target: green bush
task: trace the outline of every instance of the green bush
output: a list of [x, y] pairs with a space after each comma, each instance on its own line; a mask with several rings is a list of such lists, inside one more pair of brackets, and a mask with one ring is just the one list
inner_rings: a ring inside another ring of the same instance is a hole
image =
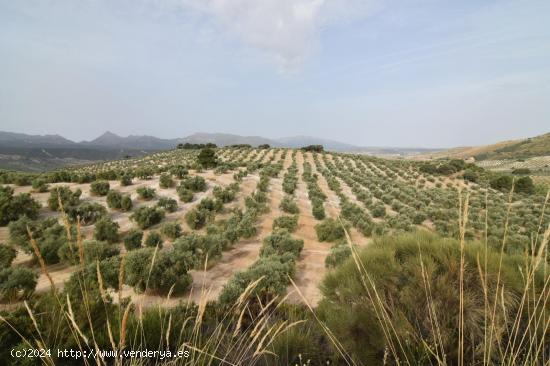
[[184, 186], [179, 185], [181, 186], [178, 186], [177, 191], [179, 197], [182, 202], [186, 202], [187, 203], [192, 201], [194, 196], [193, 191], [184, 187]]
[[188, 177], [182, 180], [180, 184], [180, 186], [193, 192], [201, 192], [206, 190], [207, 186], [205, 179], [200, 176], [194, 176], [192, 177]]
[[323, 220], [326, 216], [324, 208], [322, 201], [318, 201], [316, 200], [312, 202], [312, 213], [314, 218], [318, 220]]
[[[119, 249], [111, 244], [105, 242], [93, 240], [87, 240], [82, 243], [84, 258], [87, 263], [94, 263], [119, 254]], [[80, 263], [79, 250], [77, 243], [73, 242], [69, 243], [67, 242], [61, 246], [58, 251], [58, 256], [62, 262], [74, 265]]]
[[163, 197], [161, 197], [158, 202], [157, 206], [164, 209], [165, 211], [170, 212], [174, 212], [177, 210], [178, 206], [177, 201], [171, 198]]
[[297, 258], [302, 250], [304, 245], [304, 241], [300, 239], [293, 239], [292, 237], [286, 229], [276, 229], [268, 236], [263, 240], [263, 244], [260, 253], [260, 257], [265, 257], [273, 255], [282, 256], [289, 253], [292, 257]]
[[92, 224], [103, 218], [107, 215], [107, 211], [105, 207], [99, 203], [91, 202], [85, 202], [78, 206], [74, 207], [69, 206], [66, 210], [67, 215], [72, 223], [76, 223], [79, 218], [80, 220], [80, 224], [84, 226]]
[[204, 168], [207, 169], [216, 167], [218, 163], [218, 160], [214, 149], [210, 148], [203, 148], [200, 152], [197, 159], [199, 165]]
[[381, 218], [386, 216], [386, 209], [384, 205], [380, 203], [374, 206], [371, 211], [372, 217], [377, 218]]
[[105, 196], [109, 192], [110, 188], [109, 182], [105, 181], [96, 181], [92, 183], [91, 182], [90, 190], [91, 194], [99, 196]]
[[[59, 262], [58, 249], [67, 242], [66, 229], [58, 223], [56, 218], [50, 218], [38, 221], [33, 221], [25, 216], [23, 216], [17, 220], [9, 223], [9, 244], [22, 250], [26, 253], [36, 256], [30, 244], [27, 228], [30, 230], [44, 260], [48, 264], [53, 264]], [[75, 229], [71, 227], [71, 236], [76, 237]]]
[[256, 299], [258, 296], [265, 304], [274, 297], [285, 293], [289, 282], [288, 277], [293, 272], [294, 264], [292, 261], [283, 260], [280, 256], [273, 255], [268, 257], [262, 257], [245, 271], [236, 273], [233, 277], [223, 288], [219, 298], [219, 303], [223, 306], [232, 306], [237, 300], [248, 286], [252, 282], [262, 278], [249, 294], [249, 299]]
[[50, 190], [50, 196], [48, 200], [48, 206], [51, 210], [56, 211], [60, 211], [61, 209], [59, 202], [60, 201], [66, 211], [69, 207], [73, 207], [78, 205], [80, 201], [80, 197], [82, 192], [79, 188], [73, 193], [68, 186], [61, 186], [59, 187], [55, 187]]
[[123, 186], [127, 186], [132, 185], [132, 176], [128, 174], [125, 174], [120, 177], [120, 185]]
[[106, 200], [108, 207], [112, 209], [121, 209], [122, 194], [116, 191], [110, 190], [107, 195]]
[[121, 199], [121, 208], [120, 206], [121, 211], [127, 212], [132, 210], [133, 204], [130, 195], [123, 195]]
[[490, 187], [496, 190], [498, 190], [504, 192], [508, 192], [511, 190], [513, 182], [513, 178], [511, 176], [505, 175], [499, 175], [490, 180]]
[[94, 234], [94, 238], [99, 241], [106, 241], [110, 243], [114, 243], [119, 241], [119, 233], [118, 235], [119, 224], [115, 222], [108, 218], [103, 218], [95, 224]]
[[9, 246], [2, 244], [0, 244], [0, 266], [1, 268], [5, 268], [10, 267], [17, 254], [16, 250]]
[[323, 242], [327, 241], [328, 242], [334, 242], [341, 239], [345, 238], [345, 230], [342, 224], [336, 220], [331, 218], [327, 218], [320, 223], [315, 226], [315, 230], [319, 241]]
[[18, 220], [20, 217], [25, 216], [34, 219], [38, 217], [39, 208], [42, 206], [32, 198], [29, 194], [23, 193], [16, 195], [13, 194], [14, 192], [12, 188], [8, 186], [4, 186], [0, 185], [0, 226], [5, 226], [11, 221]]
[[204, 209], [200, 209], [194, 208], [186, 213], [185, 220], [189, 227], [194, 230], [199, 229], [205, 226], [205, 225], [209, 220], [212, 216], [211, 211]]
[[161, 222], [165, 215], [163, 210], [158, 208], [141, 206], [131, 215], [131, 219], [135, 221], [141, 229], [146, 229], [152, 226]]
[[164, 173], [160, 175], [159, 182], [159, 186], [162, 188], [170, 188], [174, 187], [175, 183], [170, 174], [166, 173]]
[[12, 301], [21, 298], [26, 299], [33, 293], [36, 287], [38, 275], [30, 269], [19, 267], [11, 267], [0, 270], [0, 298]]
[[290, 214], [298, 214], [299, 210], [298, 206], [292, 198], [293, 197], [286, 195], [281, 201], [279, 208], [283, 211]]
[[330, 252], [325, 259], [325, 266], [328, 268], [334, 268], [342, 263], [351, 256], [351, 250], [349, 246], [345, 244], [340, 245], [336, 245], [331, 248]]
[[197, 209], [202, 210], [206, 210], [212, 212], [216, 212], [220, 211], [223, 207], [223, 206], [222, 202], [218, 200], [214, 200], [210, 198], [203, 198], [199, 203], [197, 206]]
[[159, 246], [159, 248], [162, 248], [162, 242], [163, 244], [162, 238], [159, 232], [155, 231], [150, 231], [147, 236], [145, 240], [145, 246], [150, 247], [154, 247]]
[[49, 187], [45, 180], [41, 178], [37, 178], [32, 181], [32, 187], [34, 192], [43, 193], [48, 191], [49, 189]]
[[182, 229], [180, 225], [176, 222], [167, 222], [162, 225], [161, 230], [161, 234], [168, 238], [172, 240], [174, 240], [181, 236], [182, 232]]
[[183, 179], [184, 177], [188, 175], [188, 171], [185, 166], [179, 165], [178, 165], [170, 168], [170, 173], [175, 176], [179, 179]]
[[154, 248], [143, 248], [141, 249], [132, 251], [125, 257], [125, 281], [128, 285], [133, 286], [137, 292], [142, 292], [149, 290], [161, 294], [167, 294], [172, 288], [173, 294], [179, 294], [185, 292], [190, 286], [192, 282], [192, 278], [187, 272], [186, 268], [178, 264], [175, 260], [176, 256], [170, 251], [159, 251], [153, 262]]
[[298, 223], [298, 215], [293, 215], [291, 216], [281, 216], [276, 218], [273, 223], [273, 229], [279, 228], [283, 228], [289, 231], [289, 232], [293, 232], [297, 229]]
[[206, 191], [206, 182], [203, 177], [197, 175], [193, 177], [188, 177], [184, 179], [180, 182], [180, 186], [193, 192], [202, 192]]
[[535, 191], [535, 187], [532, 178], [528, 176], [526, 176], [519, 178], [515, 183], [515, 189], [518, 193], [533, 194]]
[[229, 186], [230, 187], [225, 188], [225, 189], [219, 186], [214, 187], [213, 192], [214, 197], [219, 201], [223, 203], [227, 203], [233, 201], [239, 188], [238, 184], [234, 183]]
[[144, 200], [150, 200], [155, 197], [155, 189], [147, 187], [138, 187], [136, 191], [139, 197]]
[[124, 245], [125, 247], [128, 251], [136, 249], [141, 247], [142, 240], [143, 236], [143, 231], [136, 229], [131, 229], [126, 235], [124, 239]]
[[[326, 275], [321, 287], [324, 298], [317, 308], [319, 316], [356, 362], [368, 360], [373, 364], [394, 364], [396, 360], [386, 353], [390, 343], [404, 345], [396, 350], [398, 357], [413, 364], [438, 364], [429, 345], [437, 343], [448, 359], [456, 360], [459, 341], [457, 327], [459, 316], [459, 287], [461, 253], [459, 241], [439, 237], [426, 232], [419, 232], [412, 234], [379, 238], [359, 252], [359, 259], [368, 274], [369, 282], [365, 285], [363, 272], [359, 272], [354, 261], [348, 261]], [[506, 311], [506, 316], [499, 315], [493, 320], [495, 329], [504, 329], [507, 319], [515, 319], [524, 288], [523, 279], [524, 257], [504, 255], [500, 266], [500, 252], [490, 250], [485, 257], [485, 245], [469, 242], [464, 247], [464, 332], [463, 349], [471, 364], [483, 363], [486, 354], [480, 345], [488, 345], [484, 327], [485, 296], [494, 299], [497, 279], [501, 280], [498, 288], [499, 314]], [[492, 346], [498, 348], [498, 344], [507, 344], [506, 332], [493, 333]], [[387, 320], [391, 323], [390, 340], [385, 332], [390, 325], [379, 318], [380, 303], [391, 317]], [[519, 316], [519, 329], [527, 329], [526, 322], [530, 317]], [[543, 284], [544, 279], [541, 271], [537, 276], [537, 283]], [[497, 352], [493, 361], [497, 364], [502, 363]], [[479, 272], [487, 274], [483, 282], [479, 276]], [[372, 298], [373, 288], [377, 288], [376, 299]], [[501, 267], [501, 276], [496, 275]], [[434, 323], [438, 329], [434, 332]]]

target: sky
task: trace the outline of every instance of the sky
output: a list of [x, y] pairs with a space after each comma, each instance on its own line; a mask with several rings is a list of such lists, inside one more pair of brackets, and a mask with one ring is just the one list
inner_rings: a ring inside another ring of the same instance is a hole
[[0, 130], [36, 134], [58, 134], [77, 141], [92, 139], [107, 130], [124, 136], [145, 134], [166, 138], [183, 137], [195, 132], [221, 132], [273, 138], [298, 135], [310, 135], [365, 146], [440, 147], [468, 146], [539, 135], [550, 130], [550, 0], [539, 0], [183, 0], [0, 0]]

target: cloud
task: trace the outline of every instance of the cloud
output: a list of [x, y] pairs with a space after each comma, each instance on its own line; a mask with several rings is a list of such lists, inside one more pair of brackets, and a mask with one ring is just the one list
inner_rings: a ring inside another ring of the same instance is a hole
[[366, 15], [371, 8], [370, 1], [346, 0], [182, 0], [183, 4], [210, 16], [214, 19], [216, 23], [229, 30], [243, 40], [246, 44], [264, 51], [273, 58], [282, 70], [291, 71], [300, 67], [316, 46], [319, 34], [322, 27], [355, 17], [359, 15]]

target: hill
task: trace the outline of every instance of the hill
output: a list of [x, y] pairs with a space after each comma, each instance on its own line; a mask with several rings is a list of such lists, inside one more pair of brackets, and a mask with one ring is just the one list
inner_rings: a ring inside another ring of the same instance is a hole
[[439, 151], [427, 153], [423, 153], [412, 156], [413, 159], [430, 159], [453, 158], [463, 159], [474, 158], [477, 160], [490, 160], [513, 159], [524, 159], [533, 157], [550, 155], [550, 133], [526, 139], [511, 140], [499, 142], [494, 144], [469, 147], [460, 147]]

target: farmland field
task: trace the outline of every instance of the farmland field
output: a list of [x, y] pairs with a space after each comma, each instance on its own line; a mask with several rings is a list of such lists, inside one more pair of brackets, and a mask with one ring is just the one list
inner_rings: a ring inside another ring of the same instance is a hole
[[[130, 304], [140, 310], [171, 309], [213, 303], [223, 305], [236, 303], [251, 284], [259, 286], [253, 291], [263, 304], [276, 299], [286, 306], [317, 308], [327, 294], [329, 283], [322, 284], [339, 270], [353, 252], [368, 248], [379, 238], [403, 235], [436, 235], [442, 238], [485, 241], [490, 248], [500, 249], [503, 237], [507, 240], [504, 252], [511, 256], [530, 252], [550, 222], [550, 212], [546, 210], [544, 196], [516, 194], [490, 188], [483, 179], [484, 170], [477, 171], [479, 179], [465, 179], [469, 167], [463, 166], [447, 174], [430, 174], [425, 162], [384, 159], [360, 155], [302, 150], [240, 147], [196, 150], [172, 150], [130, 159], [88, 165], [36, 175], [4, 172], [3, 192], [14, 197], [22, 194], [38, 203], [35, 214], [13, 218], [0, 228], [0, 241], [4, 248], [14, 248], [16, 252], [11, 263], [12, 268], [25, 268], [36, 275], [35, 285], [26, 296], [14, 292], [0, 306], [4, 310], [14, 309], [29, 295], [36, 299], [61, 290], [72, 298], [85, 280], [94, 288], [100, 280], [100, 291], [113, 306]], [[211, 150], [213, 166], [196, 164], [204, 150]]]

